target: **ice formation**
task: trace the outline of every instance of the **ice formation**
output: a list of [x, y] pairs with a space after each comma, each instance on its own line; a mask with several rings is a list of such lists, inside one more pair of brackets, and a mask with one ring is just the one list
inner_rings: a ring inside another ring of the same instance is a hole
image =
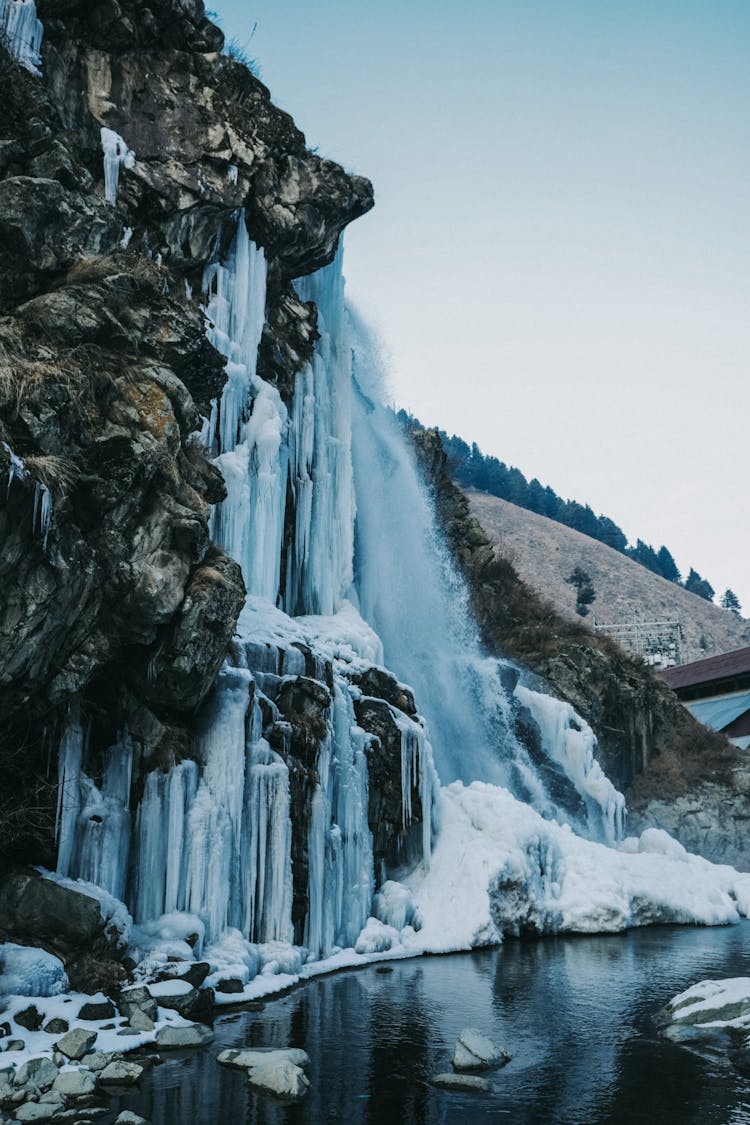
[[[266, 264], [239, 211], [231, 250], [208, 265], [203, 279], [207, 336], [226, 359], [227, 384], [201, 434], [228, 483], [226, 500], [212, 513], [212, 536], [241, 565], [248, 592], [235, 643], [199, 724], [195, 758], [147, 772], [136, 809], [131, 808], [131, 739], [127, 731], [94, 761], [75, 714], [60, 746], [59, 872], [123, 898], [134, 919], [127, 932], [143, 973], [172, 957], [206, 956], [212, 966], [211, 985], [230, 975], [244, 987], [230, 999], [251, 999], [336, 966], [496, 942], [507, 933], [615, 930], [656, 921], [727, 923], [750, 911], [750, 877], [688, 855], [662, 832], [623, 841], [625, 804], [596, 762], [594, 735], [569, 706], [534, 689], [520, 670], [485, 655], [470, 618], [467, 591], [441, 540], [433, 507], [408, 444], [383, 400], [382, 378], [371, 337], [345, 304], [341, 260], [296, 284], [301, 298], [317, 303], [319, 337], [311, 363], [300, 373], [290, 407], [258, 373], [257, 357], [265, 316]], [[417, 799], [421, 810], [421, 862], [408, 871], [376, 870], [368, 813], [369, 756], [374, 740], [356, 722], [360, 675], [385, 664], [414, 689], [423, 720], [387, 704], [400, 740], [402, 829], [409, 829]], [[315, 683], [323, 725], [307, 770], [307, 822], [292, 819], [293, 780], [286, 757], [293, 731], [278, 704], [303, 679]], [[307, 857], [304, 916], [294, 913], [293, 848]]]
[[41, 62], [40, 52], [44, 29], [38, 17], [34, 0], [0, 0], [0, 39], [7, 48], [12, 56], [33, 73], [38, 73]]
[[114, 131], [103, 126], [100, 131], [104, 165], [105, 189], [105, 199], [112, 204], [116, 204], [120, 167], [131, 169], [135, 166], [136, 155], [128, 146], [122, 137]]
[[[53, 497], [46, 485], [40, 481], [34, 481], [34, 498], [32, 520], [32, 532], [39, 535], [44, 553], [46, 554], [53, 513]], [[14, 481], [24, 482], [28, 480], [30, 474], [25, 463], [11, 448], [6, 442], [0, 442], [9, 458], [7, 496], [10, 495]]]

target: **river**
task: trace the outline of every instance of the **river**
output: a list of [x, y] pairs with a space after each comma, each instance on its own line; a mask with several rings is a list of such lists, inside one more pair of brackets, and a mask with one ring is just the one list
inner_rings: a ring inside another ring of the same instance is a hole
[[[750, 1082], [720, 1060], [707, 1060], [658, 1038], [651, 1017], [672, 995], [705, 977], [750, 975], [750, 921], [732, 927], [711, 929], [651, 928], [616, 936], [550, 938], [537, 942], [511, 942], [498, 949], [396, 962], [321, 978], [267, 1003], [261, 1011], [235, 1011], [217, 1018], [215, 1043], [201, 1052], [173, 1055], [145, 1075], [139, 1090], [117, 1100], [118, 1108], [131, 1108], [157, 1125], [319, 1125], [470, 1125], [506, 1121], [519, 1125], [727, 1125], [750, 1123]], [[242, 1073], [218, 1066], [215, 1055], [226, 1046], [301, 1046], [311, 1056], [310, 1089], [302, 1103], [286, 1104], [250, 1090]], [[491, 1075], [491, 1095], [445, 1092], [429, 1085], [429, 1076], [448, 1069], [458, 1031], [474, 1025], [510, 1050], [512, 1061]]]

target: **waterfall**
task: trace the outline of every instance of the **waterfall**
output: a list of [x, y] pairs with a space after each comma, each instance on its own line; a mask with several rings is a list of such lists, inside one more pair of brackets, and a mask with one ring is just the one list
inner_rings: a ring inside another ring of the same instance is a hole
[[[566, 703], [508, 684], [519, 679], [508, 663], [486, 657], [470, 612], [468, 591], [443, 541], [432, 500], [422, 480], [413, 451], [393, 413], [384, 404], [386, 380], [379, 361], [377, 343], [357, 315], [352, 312], [355, 390], [353, 410], [353, 449], [357, 505], [356, 570], [361, 612], [382, 639], [388, 666], [413, 687], [427, 725], [441, 783], [483, 781], [503, 786], [547, 817], [554, 816], [613, 844], [623, 836], [624, 802], [593, 758], [595, 739], [588, 727], [583, 759], [572, 749], [574, 712]], [[530, 712], [540, 729], [544, 771], [514, 731], [514, 713], [520, 704]], [[561, 797], [560, 775], [576, 805], [582, 796], [586, 807], [582, 818]], [[552, 771], [552, 783], [544, 776]]]

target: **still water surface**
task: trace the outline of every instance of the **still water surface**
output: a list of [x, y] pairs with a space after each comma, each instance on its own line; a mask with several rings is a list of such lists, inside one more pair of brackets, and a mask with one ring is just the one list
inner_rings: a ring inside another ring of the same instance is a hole
[[[378, 972], [376, 967], [320, 978], [255, 1012], [235, 1012], [216, 1019], [216, 1041], [203, 1051], [170, 1057], [144, 1076], [140, 1090], [118, 1100], [118, 1108], [131, 1108], [157, 1125], [477, 1125], [718, 1125], [750, 1125], [750, 1082], [719, 1060], [704, 1059], [657, 1038], [651, 1016], [674, 994], [702, 978], [750, 975], [750, 921], [733, 927], [714, 929], [651, 928], [619, 936], [556, 938], [533, 943], [508, 943], [502, 949], [390, 963], [391, 973]], [[311, 1057], [310, 1089], [302, 1103], [289, 1105], [251, 1091], [241, 1073], [217, 1066], [216, 1056], [221, 1049], [242, 1045], [303, 1047]], [[493, 1092], [489, 1096], [458, 1094], [430, 1087], [429, 1076], [450, 1069], [450, 1056], [460, 1029], [474, 1025], [508, 1048], [514, 1058], [507, 1067], [491, 1074]]]

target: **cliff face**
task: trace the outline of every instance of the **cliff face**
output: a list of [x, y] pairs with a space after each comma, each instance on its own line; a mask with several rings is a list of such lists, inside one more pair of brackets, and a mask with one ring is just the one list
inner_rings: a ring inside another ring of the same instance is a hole
[[571, 704], [596, 732], [601, 763], [613, 783], [625, 793], [629, 811], [629, 831], [637, 833], [650, 826], [665, 827], [686, 847], [718, 862], [728, 862], [743, 869], [750, 868], [750, 848], [744, 834], [750, 811], [750, 773], [740, 751], [697, 722], [663, 683], [656, 679], [645, 664], [629, 656], [613, 642], [567, 620], [518, 577], [511, 562], [497, 553], [471, 510], [467, 498], [447, 475], [445, 454], [436, 430], [414, 433], [416, 451], [426, 477], [433, 489], [439, 516], [455, 558], [468, 581], [472, 607], [489, 651], [514, 659], [544, 679], [551, 691]]
[[[0, 754], [5, 785], [0, 803], [0, 851], [49, 860], [55, 795], [44, 774], [71, 701], [87, 710], [93, 745], [107, 746], [125, 720], [134, 736], [168, 758], [190, 752], [190, 717], [205, 697], [227, 650], [245, 594], [239, 567], [208, 539], [209, 507], [224, 498], [224, 482], [195, 433], [224, 382], [223, 361], [207, 342], [200, 303], [203, 271], [211, 255], [229, 242], [244, 209], [269, 262], [266, 319], [258, 372], [287, 396], [317, 337], [315, 306], [299, 301], [290, 281], [331, 261], [343, 226], [373, 206], [371, 185], [307, 150], [303, 136], [246, 68], [221, 54], [222, 34], [207, 18], [199, 0], [87, 3], [41, 0], [37, 10], [44, 24], [43, 79], [26, 71], [0, 47], [0, 351], [0, 523], [0, 709], [4, 717]], [[106, 200], [101, 128], [118, 133], [137, 157], [119, 162], [115, 202]]]

